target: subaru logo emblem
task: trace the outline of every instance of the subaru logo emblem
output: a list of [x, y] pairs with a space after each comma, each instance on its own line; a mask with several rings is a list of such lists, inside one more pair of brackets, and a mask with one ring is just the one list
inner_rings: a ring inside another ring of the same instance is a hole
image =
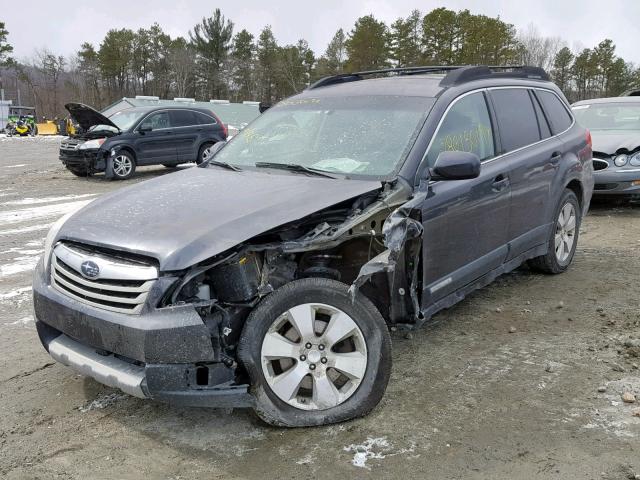
[[85, 277], [90, 278], [96, 278], [99, 274], [100, 270], [98, 265], [94, 262], [90, 260], [84, 261], [81, 265], [81, 272]]

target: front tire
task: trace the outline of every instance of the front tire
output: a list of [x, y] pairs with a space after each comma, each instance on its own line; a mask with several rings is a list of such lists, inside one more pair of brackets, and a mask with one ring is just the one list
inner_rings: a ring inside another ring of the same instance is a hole
[[581, 210], [579, 202], [574, 192], [569, 189], [565, 189], [555, 212], [555, 221], [550, 233], [548, 241], [548, 250], [546, 255], [540, 256], [529, 260], [529, 266], [534, 270], [551, 274], [557, 274], [566, 271], [573, 259], [578, 241], [581, 218]]
[[112, 166], [113, 174], [113, 178], [120, 180], [125, 180], [130, 178], [134, 175], [136, 167], [135, 159], [132, 154], [126, 151], [122, 150], [112, 159], [113, 164]]
[[353, 302], [346, 285], [331, 279], [307, 278], [286, 284], [265, 298], [251, 313], [244, 327], [239, 345], [238, 358], [249, 374], [252, 386], [251, 391], [256, 399], [256, 414], [266, 422], [273, 425], [291, 427], [313, 426], [340, 422], [366, 415], [379, 403], [385, 391], [391, 371], [391, 341], [385, 321], [370, 300], [359, 293]]
[[88, 170], [84, 168], [83, 168], [66, 167], [69, 172], [78, 177], [87, 177], [88, 175]]

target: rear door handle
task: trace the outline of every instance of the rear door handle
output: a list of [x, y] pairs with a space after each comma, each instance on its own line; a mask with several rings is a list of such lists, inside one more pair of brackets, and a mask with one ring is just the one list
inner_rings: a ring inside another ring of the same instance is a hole
[[492, 183], [492, 190], [495, 192], [499, 192], [505, 189], [509, 186], [509, 177], [503, 174], [499, 174], [499, 175], [495, 177]]
[[551, 157], [550, 160], [552, 163], [556, 163], [560, 160], [562, 156], [562, 152], [558, 151], [554, 151], [556, 152], [553, 152]]

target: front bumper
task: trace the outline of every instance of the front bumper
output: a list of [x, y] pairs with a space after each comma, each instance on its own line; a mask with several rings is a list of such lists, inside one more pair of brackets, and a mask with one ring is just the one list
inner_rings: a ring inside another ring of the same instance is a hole
[[[138, 397], [188, 406], [227, 407], [244, 407], [253, 405], [253, 398], [248, 392], [248, 384], [236, 384], [235, 371], [216, 361], [209, 330], [193, 307], [187, 305], [162, 309], [148, 308], [138, 315], [122, 314], [95, 308], [66, 296], [50, 286], [46, 278], [47, 272], [41, 260], [34, 271], [33, 290], [36, 325], [40, 341], [54, 359], [99, 382]], [[155, 296], [149, 295], [152, 303]]]
[[63, 149], [61, 148], [59, 152], [59, 158], [65, 167], [69, 168], [86, 170], [91, 173], [102, 172], [106, 170], [106, 159], [108, 156], [108, 151], [100, 149], [90, 149], [86, 150], [72, 149]]
[[593, 194], [598, 196], [613, 195], [624, 195], [622, 196], [640, 195], [640, 168], [611, 168], [603, 170], [594, 171], [595, 184]]

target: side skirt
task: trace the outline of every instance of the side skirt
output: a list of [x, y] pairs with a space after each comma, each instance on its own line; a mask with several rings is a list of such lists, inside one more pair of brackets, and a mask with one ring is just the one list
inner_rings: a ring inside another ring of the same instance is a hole
[[546, 254], [548, 250], [547, 244], [545, 243], [531, 249], [504, 263], [499, 267], [491, 271], [474, 281], [470, 283], [423, 309], [415, 324], [397, 324], [396, 326], [400, 328], [415, 329], [421, 326], [435, 314], [441, 310], [451, 307], [461, 301], [468, 295], [476, 290], [484, 287], [488, 285], [501, 275], [513, 271], [529, 259]]

